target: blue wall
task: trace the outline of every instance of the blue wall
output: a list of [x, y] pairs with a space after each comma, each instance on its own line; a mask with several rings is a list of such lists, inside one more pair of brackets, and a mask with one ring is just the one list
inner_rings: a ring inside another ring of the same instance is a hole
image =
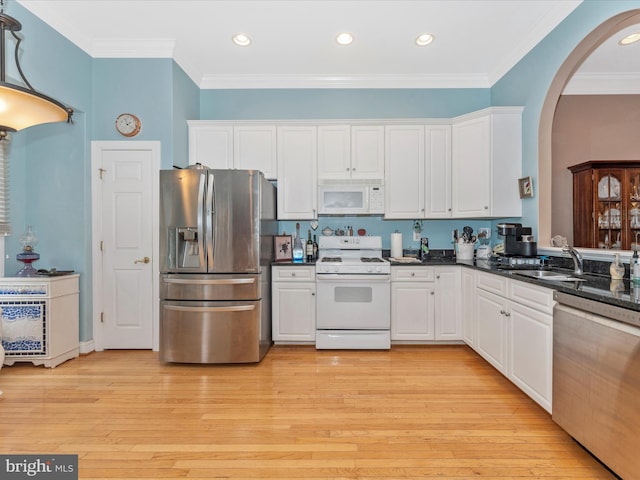
[[[640, 7], [639, 1], [587, 0], [513, 69], [491, 89], [349, 89], [199, 90], [177, 65], [170, 59], [93, 59], [16, 3], [10, 1], [5, 10], [23, 23], [22, 65], [26, 75], [35, 88], [73, 107], [76, 111], [74, 125], [56, 124], [37, 126], [14, 134], [10, 143], [11, 195], [11, 217], [14, 234], [7, 239], [5, 268], [8, 275], [21, 268], [14, 256], [21, 250], [17, 239], [27, 225], [33, 225], [40, 239], [38, 250], [43, 257], [35, 266], [73, 269], [81, 273], [81, 340], [92, 339], [91, 306], [91, 202], [90, 141], [95, 140], [124, 140], [115, 132], [114, 121], [117, 114], [128, 111], [142, 118], [143, 128], [135, 140], [160, 140], [162, 144], [162, 166], [185, 165], [187, 156], [187, 119], [241, 120], [246, 119], [284, 119], [433, 118], [452, 117], [492, 105], [524, 105], [523, 174], [535, 177], [537, 170], [538, 124], [543, 101], [551, 81], [562, 62], [581, 40], [599, 24], [618, 13]], [[412, 221], [400, 222], [385, 221], [378, 217], [327, 217], [321, 219], [320, 226], [342, 227], [352, 225], [383, 236], [387, 249], [390, 233], [397, 229], [410, 239]], [[451, 230], [469, 224], [477, 231], [485, 221], [424, 221], [424, 234], [430, 238], [432, 248], [449, 248]], [[537, 226], [537, 201], [525, 200], [523, 224]], [[281, 222], [281, 230], [292, 231], [296, 222]], [[304, 234], [309, 224], [301, 222]], [[9, 77], [17, 76], [9, 69]]]
[[364, 119], [387, 118], [449, 118], [490, 106], [490, 89], [284, 89], [257, 89], [255, 90], [202, 90], [201, 95], [201, 119], [207, 120], [286, 119]]

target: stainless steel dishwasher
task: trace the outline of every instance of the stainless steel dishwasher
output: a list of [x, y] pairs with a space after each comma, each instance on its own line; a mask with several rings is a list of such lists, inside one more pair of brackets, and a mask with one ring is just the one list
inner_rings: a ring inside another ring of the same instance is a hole
[[640, 467], [640, 456], [638, 449], [640, 442], [640, 312], [611, 305], [560, 292], [555, 292], [553, 348], [553, 420], [613, 471], [624, 479], [637, 478]]

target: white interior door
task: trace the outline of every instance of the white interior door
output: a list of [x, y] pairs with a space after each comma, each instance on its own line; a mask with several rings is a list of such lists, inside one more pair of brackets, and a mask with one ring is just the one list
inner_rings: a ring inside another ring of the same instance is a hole
[[94, 341], [96, 350], [111, 349], [157, 349], [157, 297], [157, 232], [158, 178], [160, 151], [160, 142], [93, 142], [92, 151], [94, 216], [93, 220], [94, 228]]

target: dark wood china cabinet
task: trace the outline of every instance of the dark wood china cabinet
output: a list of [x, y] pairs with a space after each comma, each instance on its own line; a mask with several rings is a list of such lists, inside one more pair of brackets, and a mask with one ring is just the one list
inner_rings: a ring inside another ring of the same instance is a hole
[[573, 223], [574, 245], [579, 247], [628, 250], [640, 247], [640, 161], [590, 161], [569, 167], [573, 175]]

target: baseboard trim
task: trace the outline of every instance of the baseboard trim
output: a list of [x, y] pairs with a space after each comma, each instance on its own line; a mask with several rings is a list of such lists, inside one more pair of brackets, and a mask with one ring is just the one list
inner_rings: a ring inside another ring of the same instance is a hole
[[96, 350], [95, 349], [93, 338], [91, 340], [80, 342], [79, 347], [79, 352], [81, 355], [84, 354], [88, 354]]

